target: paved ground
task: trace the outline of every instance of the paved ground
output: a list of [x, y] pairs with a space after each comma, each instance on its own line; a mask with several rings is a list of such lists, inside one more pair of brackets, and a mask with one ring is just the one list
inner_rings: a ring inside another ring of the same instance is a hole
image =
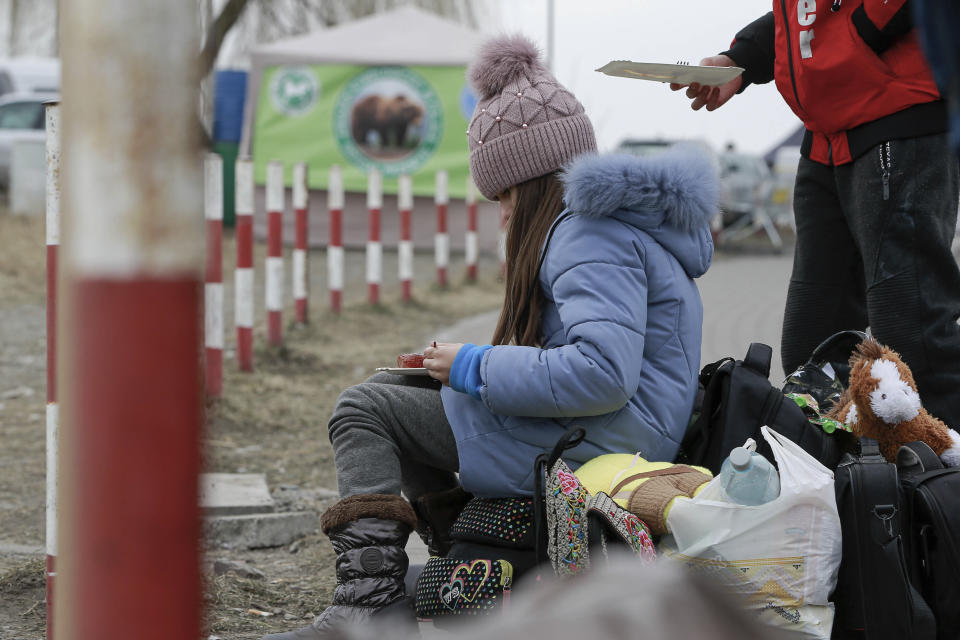
[[709, 271], [699, 282], [704, 308], [703, 341], [700, 363], [705, 364], [726, 356], [745, 357], [750, 342], [763, 342], [773, 347], [773, 360], [771, 368], [771, 381], [778, 386], [785, 378], [780, 361], [780, 334], [792, 261], [792, 252], [784, 255], [746, 255], [736, 256], [724, 255], [717, 258]]

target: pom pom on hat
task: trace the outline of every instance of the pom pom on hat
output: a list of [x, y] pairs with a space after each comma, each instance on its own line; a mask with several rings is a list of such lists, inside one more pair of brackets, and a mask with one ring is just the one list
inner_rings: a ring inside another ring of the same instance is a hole
[[503, 91], [508, 84], [524, 75], [528, 76], [547, 72], [541, 61], [539, 52], [535, 44], [525, 36], [518, 35], [503, 36], [488, 40], [480, 49], [476, 59], [469, 71], [469, 78], [475, 90], [482, 96], [492, 96]]

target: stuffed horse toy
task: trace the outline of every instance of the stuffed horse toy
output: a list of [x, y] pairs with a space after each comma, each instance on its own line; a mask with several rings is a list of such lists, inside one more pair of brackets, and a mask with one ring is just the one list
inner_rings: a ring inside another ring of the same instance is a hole
[[870, 338], [860, 343], [850, 360], [851, 370], [848, 388], [828, 416], [850, 426], [855, 435], [877, 439], [881, 452], [887, 461], [895, 463], [899, 446], [914, 441], [924, 441], [949, 466], [960, 466], [960, 435], [924, 409], [910, 369], [894, 351]]

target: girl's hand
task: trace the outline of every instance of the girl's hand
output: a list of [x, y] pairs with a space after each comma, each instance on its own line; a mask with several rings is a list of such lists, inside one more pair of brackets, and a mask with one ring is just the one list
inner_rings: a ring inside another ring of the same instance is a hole
[[463, 344], [464, 343], [441, 343], [433, 342], [432, 345], [424, 349], [424, 364], [429, 376], [439, 381], [444, 384], [449, 384], [449, 374], [456, 356]]

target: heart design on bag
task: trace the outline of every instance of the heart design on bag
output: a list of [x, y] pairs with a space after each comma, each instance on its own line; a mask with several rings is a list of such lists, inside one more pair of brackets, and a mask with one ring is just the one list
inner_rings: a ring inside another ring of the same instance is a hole
[[451, 576], [451, 585], [455, 582], [460, 582], [462, 591], [461, 596], [466, 602], [472, 602], [490, 575], [491, 571], [491, 561], [487, 560], [476, 560], [471, 563], [462, 563], [456, 566]]
[[463, 583], [460, 579], [455, 579], [450, 582], [441, 585], [439, 593], [440, 599], [444, 606], [452, 611], [457, 608], [459, 600], [463, 594]]

